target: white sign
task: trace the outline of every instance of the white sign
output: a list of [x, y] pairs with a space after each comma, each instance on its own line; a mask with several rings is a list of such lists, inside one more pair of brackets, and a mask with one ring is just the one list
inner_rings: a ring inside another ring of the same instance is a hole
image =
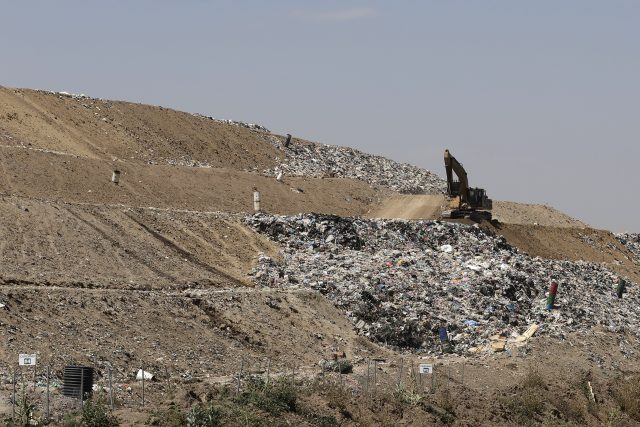
[[433, 370], [433, 365], [431, 364], [419, 364], [419, 373], [422, 374], [432, 374]]
[[36, 354], [19, 354], [19, 365], [22, 366], [35, 366], [36, 364]]

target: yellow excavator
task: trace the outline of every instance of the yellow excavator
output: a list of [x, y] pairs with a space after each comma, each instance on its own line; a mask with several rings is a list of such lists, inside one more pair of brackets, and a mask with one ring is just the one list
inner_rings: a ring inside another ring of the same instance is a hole
[[[468, 181], [467, 174], [462, 164], [453, 157], [447, 148], [444, 153], [444, 160], [447, 178], [447, 193], [450, 199], [450, 209], [442, 213], [442, 218], [469, 218], [473, 220], [491, 220], [492, 200], [488, 198], [485, 190], [481, 188], [471, 188]], [[457, 176], [457, 180], [454, 180], [453, 173]]]

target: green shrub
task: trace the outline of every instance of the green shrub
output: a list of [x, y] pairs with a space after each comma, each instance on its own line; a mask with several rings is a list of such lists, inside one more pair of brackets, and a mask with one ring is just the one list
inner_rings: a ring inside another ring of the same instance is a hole
[[88, 399], [84, 404], [82, 411], [82, 420], [84, 425], [88, 427], [116, 427], [120, 424], [118, 420], [113, 414], [108, 406], [103, 399], [98, 397], [96, 398]]
[[260, 378], [254, 378], [248, 381], [245, 391], [238, 397], [238, 401], [243, 404], [252, 404], [261, 409], [271, 414], [276, 415], [284, 411], [292, 412], [296, 411], [297, 400], [298, 394], [292, 382], [285, 380], [276, 380], [269, 384], [265, 384]]
[[222, 426], [222, 419], [223, 413], [221, 408], [210, 403], [207, 407], [198, 405], [191, 408], [186, 417], [186, 425], [189, 427], [215, 427]]

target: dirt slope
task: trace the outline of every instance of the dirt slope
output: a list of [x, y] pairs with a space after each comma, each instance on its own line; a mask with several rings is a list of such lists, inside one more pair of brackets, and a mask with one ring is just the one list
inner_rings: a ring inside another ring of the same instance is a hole
[[[440, 219], [443, 211], [449, 209], [446, 197], [442, 195], [391, 195], [369, 211], [366, 216], [373, 218], [400, 219]], [[505, 201], [493, 201], [492, 217], [500, 222], [508, 224], [537, 225], [556, 227], [576, 227], [581, 228], [588, 226], [584, 223], [570, 217], [554, 208], [544, 205], [529, 204]]]
[[503, 223], [513, 224], [532, 225], [536, 224], [541, 226], [560, 227], [583, 228], [589, 226], [583, 222], [573, 218], [556, 209], [549, 206], [543, 205], [521, 203], [505, 201], [493, 201], [492, 217]]
[[[383, 191], [374, 189], [364, 182], [337, 178], [324, 179], [299, 177], [287, 177], [281, 182], [266, 176], [229, 169], [200, 168], [134, 164], [130, 162], [113, 162], [42, 152], [28, 149], [0, 147], [0, 193], [43, 199], [96, 204], [120, 204], [136, 206], [212, 211], [245, 212], [253, 211], [253, 188], [257, 187], [261, 191], [263, 209], [269, 212], [292, 214], [311, 211], [333, 213], [341, 215], [357, 215], [368, 211], [370, 203], [375, 202]], [[111, 183], [111, 173], [116, 167], [121, 171], [121, 182], [117, 186]]]
[[439, 219], [443, 210], [445, 210], [446, 202], [445, 196], [441, 195], [395, 195], [386, 199], [377, 207], [368, 212], [366, 216], [372, 218], [395, 219]]
[[14, 146], [21, 145], [71, 154], [84, 157], [110, 160], [115, 158], [144, 163], [152, 161], [164, 164], [168, 161], [186, 162], [195, 161], [205, 163], [213, 167], [222, 167], [240, 170], [261, 170], [274, 166], [276, 157], [284, 155], [266, 141], [268, 134], [222, 123], [166, 108], [118, 101], [110, 101], [87, 98], [75, 99], [71, 97], [33, 90], [0, 87], [0, 144]]
[[42, 202], [16, 197], [5, 197], [0, 203], [0, 256], [3, 261], [0, 265], [0, 277], [6, 280], [69, 286], [150, 289], [164, 289], [172, 287], [233, 286], [248, 284], [246, 277], [260, 251], [277, 257], [277, 250], [262, 237], [245, 228], [231, 217], [223, 217], [213, 214], [95, 206]]
[[551, 227], [514, 224], [504, 224], [492, 225], [486, 224], [485, 227], [492, 231], [505, 237], [510, 244], [532, 256], [537, 256], [544, 258], [567, 260], [582, 260], [597, 263], [603, 263], [611, 270], [628, 277], [637, 283], [640, 283], [640, 267], [633, 262], [633, 256], [615, 237], [610, 231], [587, 228]]

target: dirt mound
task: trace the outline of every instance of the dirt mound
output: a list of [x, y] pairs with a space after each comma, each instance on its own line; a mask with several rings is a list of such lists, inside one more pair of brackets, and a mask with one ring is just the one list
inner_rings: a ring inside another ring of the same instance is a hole
[[446, 210], [447, 201], [444, 195], [394, 195], [383, 201], [380, 206], [371, 210], [366, 216], [372, 218], [395, 219], [439, 219], [443, 210]]
[[14, 146], [24, 146], [66, 153], [85, 157], [111, 160], [115, 158], [136, 162], [196, 166], [224, 167], [239, 170], [263, 170], [274, 166], [276, 157], [283, 157], [282, 153], [267, 141], [268, 134], [161, 107], [84, 97], [80, 98], [40, 91], [0, 87], [0, 144]]
[[573, 218], [550, 206], [503, 201], [493, 201], [492, 217], [503, 223], [513, 224], [536, 225], [555, 227], [573, 227], [582, 228], [587, 227], [587, 224]]

